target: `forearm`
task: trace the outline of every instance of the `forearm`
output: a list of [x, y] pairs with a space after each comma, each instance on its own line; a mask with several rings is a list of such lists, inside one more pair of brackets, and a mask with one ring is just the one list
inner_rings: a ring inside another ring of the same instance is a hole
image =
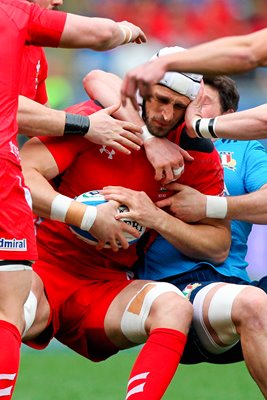
[[[30, 188], [32, 197], [33, 205], [33, 210], [35, 214], [41, 217], [50, 219], [61, 220], [55, 216], [51, 215], [51, 210], [53, 202], [59, 194], [50, 184], [47, 179], [43, 176], [37, 171], [33, 169], [29, 169], [23, 171], [25, 178], [25, 182]], [[69, 201], [69, 206], [67, 211], [65, 215], [64, 222], [68, 224], [74, 225], [80, 227], [86, 209], [86, 205], [77, 202], [70, 198]]]
[[225, 37], [193, 47], [184, 52], [175, 55], [169, 56], [166, 62], [166, 70], [196, 72], [204, 74], [232, 74], [246, 72], [260, 65], [261, 54], [259, 54], [258, 47], [255, 48], [255, 42], [258, 38], [251, 35], [246, 35], [242, 36]]
[[189, 134], [193, 137], [194, 135], [203, 138], [216, 138], [216, 137], [229, 139], [246, 140], [267, 139], [267, 104], [266, 104], [250, 109], [238, 112], [226, 114], [213, 118], [201, 118], [193, 108], [187, 112], [185, 119]]
[[[93, 70], [86, 75], [83, 80], [83, 85], [86, 92], [89, 96], [91, 98], [99, 101], [104, 107], [108, 107], [114, 104], [119, 104], [121, 101], [120, 92], [122, 80], [117, 75], [103, 71], [99, 70]], [[144, 125], [144, 122], [137, 111], [134, 108], [130, 102], [127, 102], [127, 104], [125, 107], [121, 106], [113, 115], [115, 118], [126, 121], [129, 121], [141, 127]]]
[[265, 104], [260, 106], [250, 109], [217, 117], [216, 121], [215, 130], [217, 136], [219, 137], [242, 140], [261, 139], [267, 138], [267, 104]]
[[121, 30], [119, 24], [110, 19], [104, 18], [88, 18], [68, 13], [65, 26], [60, 43], [60, 47], [71, 48], [88, 48], [100, 51], [112, 49], [120, 45], [125, 43], [125, 36], [123, 30]]
[[54, 136], [62, 136], [64, 132], [65, 125], [66, 115], [65, 111], [55, 110], [40, 104], [20, 95], [19, 100], [19, 106], [17, 115], [17, 119], [19, 128], [19, 133], [24, 134], [28, 136], [41, 136], [45, 135]]
[[257, 224], [267, 224], [267, 189], [261, 190], [248, 194], [241, 196], [227, 197], [228, 210], [227, 214], [227, 218], [231, 219], [235, 219]]
[[229, 224], [224, 222], [212, 223], [208, 220], [204, 220], [197, 224], [187, 224], [161, 210], [155, 214], [153, 219], [154, 223], [153, 228], [168, 241], [174, 245], [180, 252], [189, 257], [196, 259], [210, 261], [216, 263], [220, 263], [224, 261], [228, 255], [231, 241], [230, 232], [228, 225]]

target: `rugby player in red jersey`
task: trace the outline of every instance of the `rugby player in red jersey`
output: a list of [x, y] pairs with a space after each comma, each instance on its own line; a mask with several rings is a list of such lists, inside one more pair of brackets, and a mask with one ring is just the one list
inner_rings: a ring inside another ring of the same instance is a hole
[[[112, 202], [97, 206], [94, 215], [91, 208], [76, 202], [73, 197], [89, 190], [100, 189], [107, 185], [118, 185], [147, 192], [153, 202], [165, 198], [169, 193], [162, 182], [154, 179], [154, 172], [146, 157], [143, 149], [128, 156], [115, 151], [111, 148], [90, 143], [82, 138], [35, 138], [26, 143], [21, 151], [24, 174], [32, 192], [35, 213], [45, 218], [38, 228], [38, 245], [39, 259], [33, 268], [36, 272], [32, 297], [27, 303], [28, 314], [24, 339], [31, 346], [42, 349], [53, 336], [83, 356], [95, 361], [100, 361], [128, 347], [146, 342], [133, 367], [127, 390], [127, 399], [161, 399], [177, 368], [186, 340], [192, 312], [190, 305], [170, 284], [131, 280], [131, 268], [138, 257], [137, 250], [139, 243], [129, 246], [120, 231], [124, 223], [115, 220], [117, 204]], [[155, 85], [154, 98], [143, 104], [145, 121], [153, 131], [161, 133], [187, 150], [195, 160], [186, 164], [185, 170], [180, 180], [210, 195], [221, 194], [223, 190], [223, 174], [218, 154], [210, 141], [189, 138], [181, 122], [190, 99], [168, 81], [165, 85]], [[184, 252], [195, 252], [195, 257], [203, 257], [203, 249], [196, 246], [195, 235], [204, 239], [211, 236], [215, 239], [208, 242], [215, 254], [226, 254], [230, 244], [230, 235], [227, 223], [216, 220], [211, 224], [190, 225], [179, 222], [171, 214], [164, 213], [168, 225], [172, 227], [171, 232], [173, 242], [183, 246]], [[100, 241], [98, 246], [92, 246], [77, 238], [69, 229], [69, 224], [78, 226], [94, 235]], [[96, 112], [100, 105], [90, 100], [67, 109], [72, 112], [84, 115]], [[42, 296], [42, 280], [49, 302]], [[111, 249], [103, 247], [106, 242], [110, 243]], [[39, 307], [35, 318], [36, 304], [39, 300]], [[182, 240], [185, 234], [191, 241]], [[159, 368], [164, 358], [164, 369]], [[186, 82], [190, 87], [192, 83], [190, 78]], [[175, 82], [179, 84], [179, 73]], [[123, 246], [119, 250], [118, 241]], [[36, 322], [31, 326], [32, 318]], [[54, 180], [53, 186], [48, 182]]]
[[[0, 76], [0, 150], [1, 205], [0, 210], [0, 307], [0, 396], [8, 400], [12, 395], [18, 371], [21, 340], [21, 335], [24, 325], [23, 306], [30, 290], [31, 284], [31, 264], [37, 257], [37, 252], [32, 218], [31, 199], [29, 191], [25, 185], [21, 170], [19, 153], [17, 143], [17, 134], [18, 130], [16, 118], [20, 85], [20, 74], [24, 48], [25, 44], [44, 46], [72, 48], [91, 48], [95, 50], [103, 50], [110, 49], [129, 42], [136, 42], [140, 43], [146, 40], [142, 30], [134, 25], [124, 22], [120, 24], [108, 19], [90, 18], [42, 9], [37, 5], [18, 0], [0, 0], [0, 25], [1, 29], [0, 46], [0, 61], [1, 65]], [[65, 134], [72, 133], [75, 129], [75, 119], [64, 121]], [[76, 134], [85, 134], [88, 130], [88, 123], [84, 122]]]

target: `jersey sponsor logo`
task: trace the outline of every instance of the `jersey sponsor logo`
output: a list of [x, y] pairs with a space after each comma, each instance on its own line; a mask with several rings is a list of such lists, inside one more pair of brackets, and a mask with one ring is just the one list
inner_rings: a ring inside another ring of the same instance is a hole
[[99, 150], [101, 154], [106, 153], [108, 155], [108, 159], [113, 159], [113, 155], [115, 155], [116, 154], [114, 150], [112, 149], [109, 151], [104, 144], [100, 149], [101, 150]]
[[18, 251], [27, 251], [27, 241], [25, 238], [20, 240], [18, 240], [14, 238], [12, 239], [0, 238], [0, 252], [1, 250]]
[[235, 171], [237, 162], [236, 161], [233, 157], [234, 152], [226, 151], [219, 151], [220, 158], [222, 163], [223, 167], [229, 169], [233, 171]]
[[41, 67], [41, 63], [39, 59], [36, 65], [36, 69], [35, 82], [35, 90], [37, 90], [39, 82], [39, 75]]
[[13, 144], [11, 140], [9, 143], [10, 148], [10, 152], [15, 156], [18, 161], [20, 161], [19, 149], [18, 148], [14, 143]]

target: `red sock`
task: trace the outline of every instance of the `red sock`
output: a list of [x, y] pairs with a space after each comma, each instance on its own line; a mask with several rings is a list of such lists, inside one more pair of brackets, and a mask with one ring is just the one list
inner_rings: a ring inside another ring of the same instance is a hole
[[6, 321], [0, 320], [0, 399], [7, 400], [11, 399], [15, 384], [17, 376], [19, 365], [20, 356], [21, 336], [17, 328], [12, 324]]
[[171, 381], [179, 364], [185, 345], [187, 338], [185, 334], [176, 330], [164, 328], [160, 328], [152, 331], [146, 343], [143, 347], [133, 367], [128, 384], [126, 400], [160, 400]]

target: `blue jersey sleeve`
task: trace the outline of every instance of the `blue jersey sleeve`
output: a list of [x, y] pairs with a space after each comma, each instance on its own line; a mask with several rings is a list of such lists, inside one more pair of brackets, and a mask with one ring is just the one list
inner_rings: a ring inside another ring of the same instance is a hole
[[264, 147], [260, 142], [256, 141], [252, 141], [248, 143], [247, 151], [245, 153], [245, 160], [244, 158], [245, 166], [245, 178], [244, 180], [245, 188], [248, 193], [253, 192], [261, 188], [265, 184], [267, 184], [267, 156], [266, 151]]

